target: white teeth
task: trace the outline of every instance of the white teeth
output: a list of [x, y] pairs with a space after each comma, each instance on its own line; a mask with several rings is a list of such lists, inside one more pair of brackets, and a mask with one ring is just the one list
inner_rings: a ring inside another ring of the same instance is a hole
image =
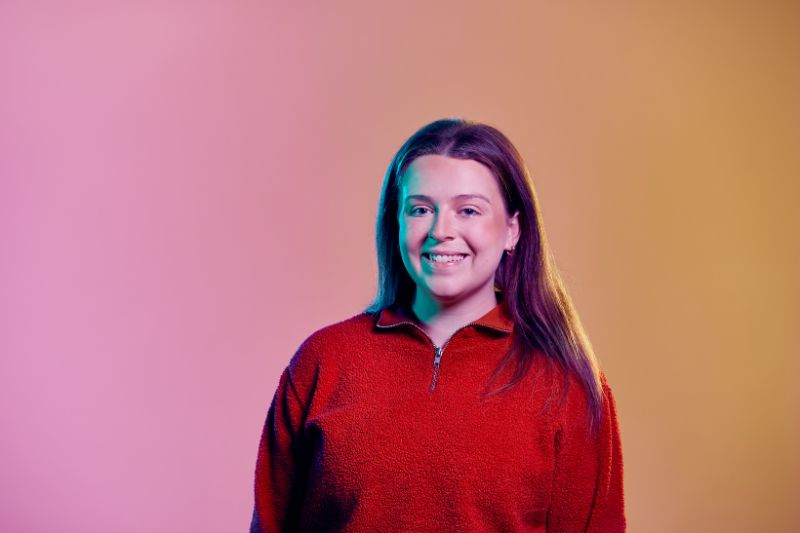
[[429, 254], [430, 260], [434, 262], [456, 262], [464, 259], [467, 256], [459, 255], [441, 255]]

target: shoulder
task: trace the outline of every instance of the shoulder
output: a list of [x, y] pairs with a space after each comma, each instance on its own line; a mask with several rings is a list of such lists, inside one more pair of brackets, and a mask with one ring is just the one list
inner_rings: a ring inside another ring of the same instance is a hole
[[340, 321], [325, 326], [313, 332], [302, 342], [293, 359], [303, 357], [307, 358], [321, 353], [331, 348], [339, 348], [343, 345], [355, 343], [373, 335], [374, 315], [363, 312]]
[[298, 380], [308, 383], [314, 380], [320, 369], [331, 357], [348, 351], [348, 348], [356, 346], [368, 340], [373, 333], [375, 315], [368, 313], [362, 312], [343, 320], [324, 326], [311, 333], [300, 345], [292, 357], [288, 365], [289, 372], [293, 380]]
[[562, 425], [577, 427], [581, 427], [587, 424], [593, 413], [598, 417], [603, 418], [609, 409], [614, 409], [614, 398], [605, 372], [600, 368], [594, 380], [585, 378], [575, 371], [559, 368], [555, 373], [559, 376], [553, 380], [555, 387], [560, 393], [560, 414], [559, 418]]
[[594, 385], [595, 389], [593, 392], [589, 387], [589, 380], [585, 379], [577, 372], [573, 370], [569, 370], [559, 369], [558, 372], [564, 392], [571, 402], [576, 404], [585, 406], [594, 392], [596, 391], [600, 396], [605, 397], [611, 394], [611, 388], [608, 382], [606, 374], [602, 369], [598, 369]]

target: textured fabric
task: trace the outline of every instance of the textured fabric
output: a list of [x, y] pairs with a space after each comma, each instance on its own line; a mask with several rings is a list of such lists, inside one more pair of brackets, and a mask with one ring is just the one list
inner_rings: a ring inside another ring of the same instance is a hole
[[[282, 373], [262, 432], [255, 472], [255, 503], [250, 532], [314, 531], [383, 532], [579, 532], [612, 533], [625, 531], [621, 445], [613, 395], [602, 374], [604, 398], [602, 422], [596, 436], [588, 432], [585, 390], [573, 375], [567, 376], [566, 396], [560, 396], [561, 375], [541, 357], [526, 378], [511, 391], [480, 401], [486, 381], [509, 346], [513, 324], [501, 303], [482, 318], [458, 330], [444, 345], [433, 385], [435, 345], [400, 309], [387, 309], [376, 315], [361, 314], [319, 330], [305, 340]], [[492, 388], [506, 383], [514, 367], [510, 364]]]

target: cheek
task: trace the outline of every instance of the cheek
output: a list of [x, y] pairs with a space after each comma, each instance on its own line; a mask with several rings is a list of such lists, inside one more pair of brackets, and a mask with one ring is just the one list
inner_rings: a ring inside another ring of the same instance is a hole
[[504, 244], [504, 235], [501, 229], [495, 224], [488, 224], [473, 227], [466, 237], [468, 241], [475, 251], [486, 253], [491, 253], [503, 248]]
[[427, 235], [427, 230], [420, 224], [405, 224], [401, 223], [400, 225], [399, 238], [401, 245], [405, 246], [410, 249], [418, 248], [425, 239]]

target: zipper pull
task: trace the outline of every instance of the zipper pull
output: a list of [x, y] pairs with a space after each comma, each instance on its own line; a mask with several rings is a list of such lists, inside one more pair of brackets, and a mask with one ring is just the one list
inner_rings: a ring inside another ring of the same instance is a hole
[[432, 392], [435, 388], [438, 371], [443, 349], [442, 347], [435, 347], [434, 369], [432, 381], [431, 385], [428, 392]]

